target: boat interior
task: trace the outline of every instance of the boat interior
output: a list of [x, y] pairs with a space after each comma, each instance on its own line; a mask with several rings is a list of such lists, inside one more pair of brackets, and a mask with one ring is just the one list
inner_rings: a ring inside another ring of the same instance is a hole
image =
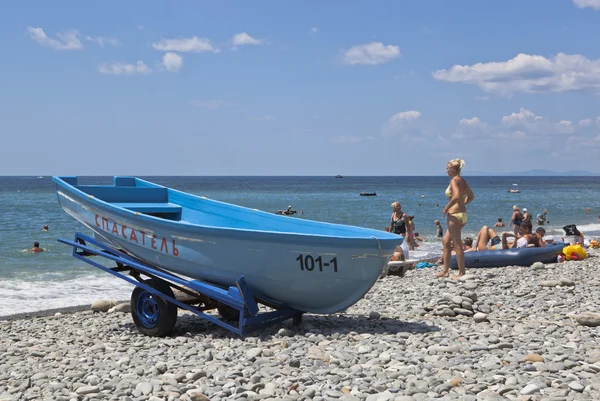
[[387, 232], [365, 228], [326, 223], [278, 215], [225, 203], [175, 190], [133, 177], [125, 177], [115, 176], [113, 185], [80, 185], [77, 177], [57, 177], [58, 179], [88, 195], [117, 207], [159, 218], [179, 222], [185, 224], [195, 224], [204, 226], [263, 231], [299, 233], [312, 235], [363, 238], [376, 236], [380, 238], [390, 236]]
[[70, 184], [75, 188], [85, 193], [105, 202], [110, 203], [117, 207], [168, 220], [179, 221], [182, 219], [182, 206], [169, 202], [169, 196], [168, 189], [164, 187], [137, 187], [134, 178], [133, 181], [122, 179], [131, 177], [115, 177], [115, 186], [95, 185], [79, 185], [76, 183], [70, 182], [63, 177], [64, 181]]

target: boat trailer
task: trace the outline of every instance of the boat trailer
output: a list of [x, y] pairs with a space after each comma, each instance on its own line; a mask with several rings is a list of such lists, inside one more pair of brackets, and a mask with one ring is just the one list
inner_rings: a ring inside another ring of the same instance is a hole
[[[151, 265], [82, 233], [76, 233], [74, 240], [58, 239], [59, 242], [72, 246], [74, 257], [135, 285], [131, 298], [131, 313], [135, 324], [139, 331], [146, 335], [160, 337], [170, 335], [176, 323], [178, 308], [187, 310], [210, 322], [242, 336], [253, 330], [271, 325], [293, 317], [293, 325], [299, 325], [304, 312], [284, 307], [269, 311], [259, 312], [259, 300], [248, 286], [243, 275], [236, 280], [235, 285], [225, 289], [215, 285], [197, 280], [184, 278], [164, 269]], [[92, 256], [99, 256], [117, 263], [115, 267], [107, 267], [91, 259]], [[220, 317], [206, 312], [217, 308]], [[177, 297], [173, 290], [177, 290]]]

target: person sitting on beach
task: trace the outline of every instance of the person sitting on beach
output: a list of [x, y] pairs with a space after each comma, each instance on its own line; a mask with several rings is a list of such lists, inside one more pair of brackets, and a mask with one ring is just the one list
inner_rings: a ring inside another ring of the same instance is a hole
[[524, 220], [521, 225], [520, 232], [518, 235], [516, 235], [509, 233], [502, 233], [502, 245], [504, 249], [508, 248], [507, 238], [513, 237], [516, 239], [512, 244], [511, 248], [539, 247], [545, 247], [546, 245], [542, 238], [533, 232], [531, 220]]
[[497, 221], [494, 225], [494, 227], [505, 227], [504, 222], [503, 224], [503, 220], [500, 216]]
[[463, 240], [463, 250], [466, 252], [477, 250], [473, 247], [473, 239], [470, 237], [465, 237]]
[[34, 244], [33, 248], [29, 249], [28, 252], [37, 253], [45, 251], [43, 249], [39, 247], [39, 242], [35, 241]]
[[535, 232], [537, 236], [543, 240], [545, 244], [550, 244], [554, 242], [554, 238], [552, 237], [545, 237], [546, 230], [542, 227], [538, 227]]
[[406, 260], [402, 247], [399, 245], [395, 248], [394, 253], [390, 261], [402, 261]]
[[[545, 247], [545, 244], [541, 237], [532, 233], [532, 226], [531, 221], [524, 221], [520, 227], [520, 235], [515, 235], [511, 233], [503, 232], [501, 237], [491, 228], [487, 226], [483, 226], [479, 232], [475, 242], [475, 249], [480, 251], [487, 250], [491, 250], [517, 248], [523, 248], [531, 246], [540, 247]], [[508, 243], [508, 238], [515, 237], [515, 239], [512, 243]]]
[[[472, 246], [473, 244], [473, 239], [469, 237], [465, 237], [463, 240], [463, 248], [464, 252], [470, 252], [478, 250]], [[454, 250], [455, 246], [453, 240], [451, 243], [451, 255], [456, 255], [456, 251]], [[439, 265], [443, 263], [443, 256], [441, 256], [434, 264]]]

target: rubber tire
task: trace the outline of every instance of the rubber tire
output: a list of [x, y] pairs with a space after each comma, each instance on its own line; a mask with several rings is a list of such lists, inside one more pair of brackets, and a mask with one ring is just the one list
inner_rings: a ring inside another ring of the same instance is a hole
[[239, 320], [240, 313], [239, 310], [233, 308], [220, 302], [218, 302], [217, 307], [218, 312], [223, 319], [227, 321], [234, 321]]
[[[133, 320], [137, 328], [142, 334], [153, 337], [163, 337], [169, 335], [173, 330], [176, 323], [178, 310], [177, 306], [141, 288], [136, 286], [131, 297], [131, 312]], [[145, 280], [144, 284], [149, 285], [163, 294], [174, 298], [173, 292], [169, 285], [163, 281], [157, 280]]]

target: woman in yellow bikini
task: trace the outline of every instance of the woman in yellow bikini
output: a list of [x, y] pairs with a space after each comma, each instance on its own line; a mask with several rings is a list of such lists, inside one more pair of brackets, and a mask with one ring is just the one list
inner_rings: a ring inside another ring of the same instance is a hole
[[442, 241], [443, 245], [443, 254], [442, 256], [444, 264], [442, 271], [436, 274], [437, 277], [448, 277], [452, 248], [451, 243], [454, 242], [457, 262], [459, 270], [458, 275], [452, 277], [452, 280], [465, 275], [465, 268], [463, 244], [461, 234], [461, 230], [467, 222], [466, 204], [472, 202], [474, 198], [474, 194], [465, 179], [459, 175], [464, 165], [464, 161], [460, 159], [455, 159], [448, 162], [447, 167], [447, 173], [451, 180], [445, 194], [449, 199], [448, 203], [444, 208], [442, 212], [442, 216], [447, 218], [447, 229]]

